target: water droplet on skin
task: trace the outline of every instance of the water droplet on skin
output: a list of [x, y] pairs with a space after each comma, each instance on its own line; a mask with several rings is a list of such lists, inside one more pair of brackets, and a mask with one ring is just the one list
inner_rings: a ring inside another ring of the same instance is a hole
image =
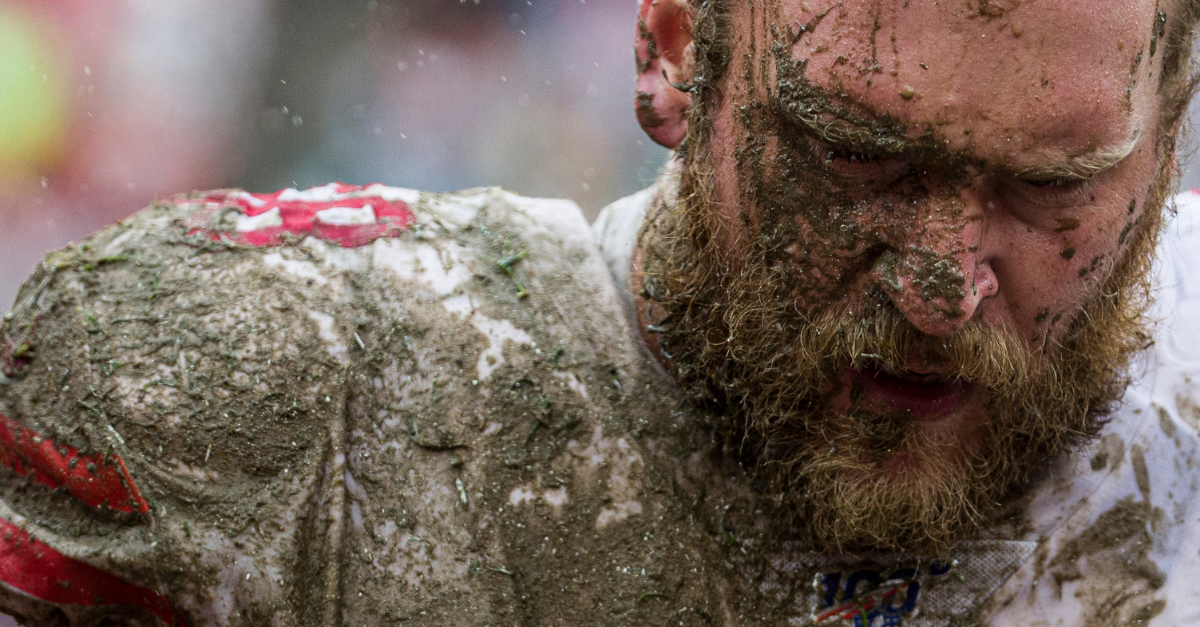
[[914, 97], [915, 93], [914, 89], [910, 86], [906, 85], [898, 94], [905, 100], [910, 100]]

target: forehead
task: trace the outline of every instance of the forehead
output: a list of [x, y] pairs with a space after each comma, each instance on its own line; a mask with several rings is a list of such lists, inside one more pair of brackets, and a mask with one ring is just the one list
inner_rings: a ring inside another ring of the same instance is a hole
[[[793, 58], [804, 62], [804, 78], [839, 103], [890, 116], [904, 124], [913, 136], [930, 133], [951, 150], [967, 150], [982, 158], [1020, 167], [1041, 155], [1121, 149], [1140, 136], [1157, 130], [1157, 86], [1162, 47], [1154, 41], [1159, 8], [1154, 0], [948, 0], [774, 0], [756, 15], [754, 9], [735, 9], [734, 20], [741, 20], [741, 41], [752, 46], [770, 45], [782, 37]], [[779, 25], [788, 24], [789, 36]]]

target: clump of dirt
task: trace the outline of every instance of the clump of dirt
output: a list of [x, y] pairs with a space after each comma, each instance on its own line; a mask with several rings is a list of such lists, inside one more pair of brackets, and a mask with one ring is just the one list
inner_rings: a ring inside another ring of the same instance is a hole
[[1165, 583], [1165, 575], [1148, 555], [1153, 545], [1150, 525], [1163, 514], [1148, 504], [1126, 497], [1098, 517], [1094, 523], [1059, 548], [1048, 569], [1054, 580], [1057, 594], [1061, 597], [1065, 583], [1081, 581], [1075, 594], [1082, 602], [1086, 612], [1083, 623], [1089, 627], [1136, 624], [1157, 615], [1165, 606], [1165, 601], [1157, 598], [1155, 592]]

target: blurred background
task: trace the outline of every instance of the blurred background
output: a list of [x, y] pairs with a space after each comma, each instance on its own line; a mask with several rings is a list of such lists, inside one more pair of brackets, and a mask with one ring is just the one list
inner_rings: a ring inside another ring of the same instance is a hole
[[198, 189], [241, 187], [260, 192], [340, 181], [359, 184], [375, 182], [444, 192], [479, 185], [499, 185], [527, 196], [572, 198], [592, 217], [604, 205], [650, 184], [668, 154], [642, 135], [633, 115], [635, 0], [21, 0], [0, 0], [0, 313], [8, 309], [20, 284], [43, 255], [173, 193]]

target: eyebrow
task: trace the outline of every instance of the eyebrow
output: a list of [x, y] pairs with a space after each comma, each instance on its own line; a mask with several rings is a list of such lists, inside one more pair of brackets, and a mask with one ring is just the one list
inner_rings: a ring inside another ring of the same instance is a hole
[[1133, 151], [1137, 142], [1137, 136], [1118, 148], [1095, 150], [1073, 155], [1062, 153], [1048, 156], [1039, 163], [1031, 166], [1014, 168], [1009, 168], [1012, 173], [1022, 178], [1038, 180], [1045, 180], [1059, 178], [1083, 180], [1090, 179], [1102, 172], [1116, 166], [1127, 158]]
[[[882, 115], [877, 115], [867, 118], [859, 118], [852, 121], [815, 111], [798, 112], [789, 110], [785, 107], [779, 107], [778, 111], [784, 119], [819, 141], [841, 148], [848, 148], [860, 151], [883, 155], [900, 155], [911, 152], [926, 152], [933, 146], [924, 146], [925, 142], [906, 137], [897, 123]], [[894, 127], [895, 131], [881, 133], [879, 127]], [[921, 149], [914, 150], [919, 144]]]
[[[815, 111], [796, 112], [784, 109], [779, 111], [784, 119], [815, 139], [835, 147], [885, 156], [921, 155], [927, 158], [934, 155], [950, 156], [949, 150], [924, 138], [916, 139], [906, 136], [896, 122], [881, 114], [849, 120]], [[1073, 154], [1057, 150], [1048, 151], [1042, 155], [1036, 164], [1027, 166], [1000, 166], [996, 169], [1024, 179], [1043, 180], [1061, 178], [1079, 180], [1087, 180], [1117, 165], [1128, 157], [1136, 147], [1138, 138], [1136, 134], [1128, 142], [1114, 149], [1091, 150]], [[892, 132], [879, 133], [880, 126], [897, 128]]]

